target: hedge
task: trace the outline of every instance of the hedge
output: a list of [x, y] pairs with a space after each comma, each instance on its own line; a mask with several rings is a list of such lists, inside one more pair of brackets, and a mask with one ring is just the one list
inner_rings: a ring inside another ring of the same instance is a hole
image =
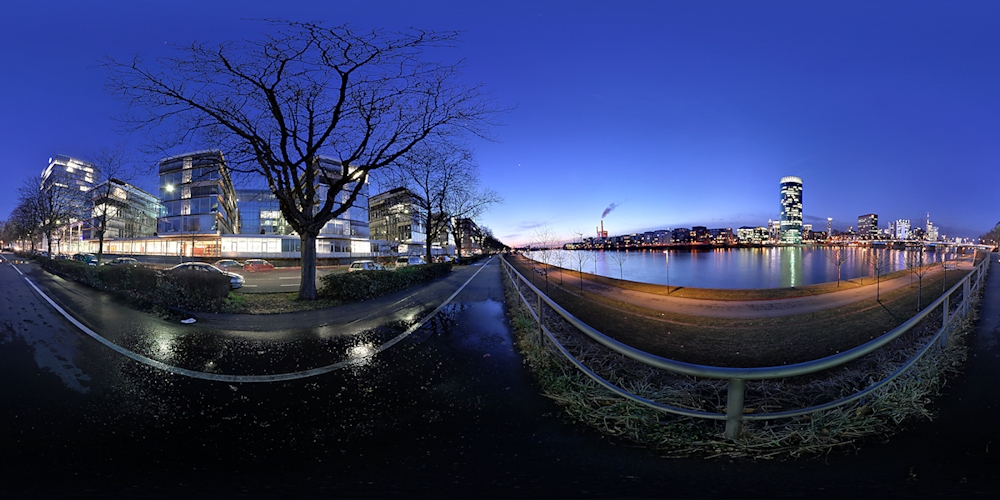
[[218, 311], [230, 292], [229, 278], [225, 276], [197, 271], [162, 272], [143, 266], [91, 266], [79, 261], [56, 259], [37, 259], [40, 265], [51, 272], [95, 288], [103, 289], [163, 306], [196, 311]]
[[321, 285], [317, 292], [320, 297], [346, 302], [361, 301], [375, 298], [447, 275], [453, 266], [449, 263], [436, 263], [414, 266], [409, 266], [393, 270], [352, 272], [336, 274], [328, 274], [320, 278]]

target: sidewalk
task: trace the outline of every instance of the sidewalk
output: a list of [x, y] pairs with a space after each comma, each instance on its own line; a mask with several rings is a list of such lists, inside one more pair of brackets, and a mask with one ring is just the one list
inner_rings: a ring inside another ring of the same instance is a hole
[[[865, 279], [870, 282], [859, 287], [821, 294], [782, 299], [754, 300], [711, 300], [676, 297], [627, 289], [608, 285], [595, 281], [590, 274], [584, 273], [583, 288], [586, 292], [654, 311], [694, 316], [736, 319], [765, 318], [807, 313], [843, 306], [863, 300], [876, 298], [876, 292], [883, 293], [910, 286], [911, 277], [904, 276], [878, 283], [873, 279]], [[579, 278], [575, 276], [564, 278], [570, 285], [562, 285], [567, 292], [577, 293]], [[967, 272], [974, 267], [970, 262], [961, 261], [957, 270]], [[941, 274], [941, 269], [934, 269], [924, 276], [925, 280]], [[553, 275], [548, 276], [550, 287], [554, 282]], [[522, 264], [532, 262], [520, 257]]]

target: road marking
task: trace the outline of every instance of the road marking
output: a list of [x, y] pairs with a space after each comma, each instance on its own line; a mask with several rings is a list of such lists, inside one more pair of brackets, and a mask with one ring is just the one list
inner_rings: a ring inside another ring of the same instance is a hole
[[300, 277], [298, 276], [295, 276], [291, 277], [278, 277], [278, 279], [300, 279]]
[[376, 348], [368, 355], [362, 358], [352, 359], [308, 370], [269, 375], [232, 375], [209, 373], [175, 367], [131, 351], [114, 343], [95, 332], [70, 315], [43, 292], [27, 276], [23, 277], [29, 285], [58, 312], [83, 332], [109, 348], [131, 359], [155, 368], [179, 375], [204, 380], [227, 382], [242, 382], [253, 383], [287, 381], [301, 379], [329, 373], [342, 368], [359, 364], [366, 359], [386, 350], [415, 332], [451, 302], [486, 266], [482, 266], [447, 299], [428, 315], [397, 336]]
[[258, 287], [258, 285], [250, 285], [244, 284], [243, 287]]
[[293, 287], [300, 286], [297, 284], [282, 284], [278, 286], [285, 287]]

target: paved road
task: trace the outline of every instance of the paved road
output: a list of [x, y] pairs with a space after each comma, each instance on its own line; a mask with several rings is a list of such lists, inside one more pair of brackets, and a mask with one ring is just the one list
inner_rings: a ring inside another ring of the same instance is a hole
[[[998, 376], [997, 326], [1000, 322], [1000, 272], [990, 275], [983, 318], [966, 378], [958, 380], [943, 399], [940, 420], [921, 423], [889, 443], [866, 445], [856, 454], [835, 454], [816, 460], [760, 463], [719, 460], [669, 460], [600, 435], [564, 419], [554, 404], [540, 395], [514, 346], [502, 306], [503, 295], [498, 266], [467, 266], [424, 289], [394, 294], [365, 311], [361, 306], [315, 318], [204, 316], [193, 325], [180, 325], [178, 318], [130, 311], [110, 297], [47, 276], [28, 264], [15, 266], [58, 303], [76, 312], [88, 329], [166, 365], [208, 373], [263, 375], [313, 368], [353, 358], [354, 364], [319, 375], [277, 382], [229, 382], [192, 378], [123, 356], [60, 318], [10, 263], [0, 266], [0, 497], [105, 495], [124, 496], [323, 496], [356, 497], [415, 496], [537, 497], [542, 496], [818, 497], [927, 495], [988, 496], [999, 492], [997, 450], [998, 393], [989, 383]], [[393, 346], [371, 357], [356, 348], [376, 346], [407, 331], [464, 286], [432, 319]], [[385, 309], [385, 322], [370, 315]]]

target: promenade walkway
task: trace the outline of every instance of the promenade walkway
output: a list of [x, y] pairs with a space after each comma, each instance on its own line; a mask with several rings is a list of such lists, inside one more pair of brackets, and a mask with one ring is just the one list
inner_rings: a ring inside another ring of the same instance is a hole
[[[722, 318], [764, 318], [806, 313], [843, 306], [867, 299], [874, 299], [877, 293], [885, 293], [911, 285], [912, 277], [904, 276], [878, 282], [869, 277], [863, 285], [827, 293], [790, 298], [759, 300], [715, 300], [687, 298], [627, 289], [603, 283], [594, 279], [593, 275], [584, 272], [582, 288], [585, 292], [605, 297], [654, 311], [695, 316]], [[564, 283], [563, 288], [572, 293], [579, 288], [580, 278], [576, 272], [562, 276], [562, 270], [555, 270], [549, 274], [550, 284], [557, 281]], [[958, 262], [958, 272], [968, 272], [973, 266], [971, 257]], [[925, 281], [944, 272], [939, 268], [934, 268], [924, 276]], [[523, 264], [532, 265], [531, 261], [521, 257]]]

